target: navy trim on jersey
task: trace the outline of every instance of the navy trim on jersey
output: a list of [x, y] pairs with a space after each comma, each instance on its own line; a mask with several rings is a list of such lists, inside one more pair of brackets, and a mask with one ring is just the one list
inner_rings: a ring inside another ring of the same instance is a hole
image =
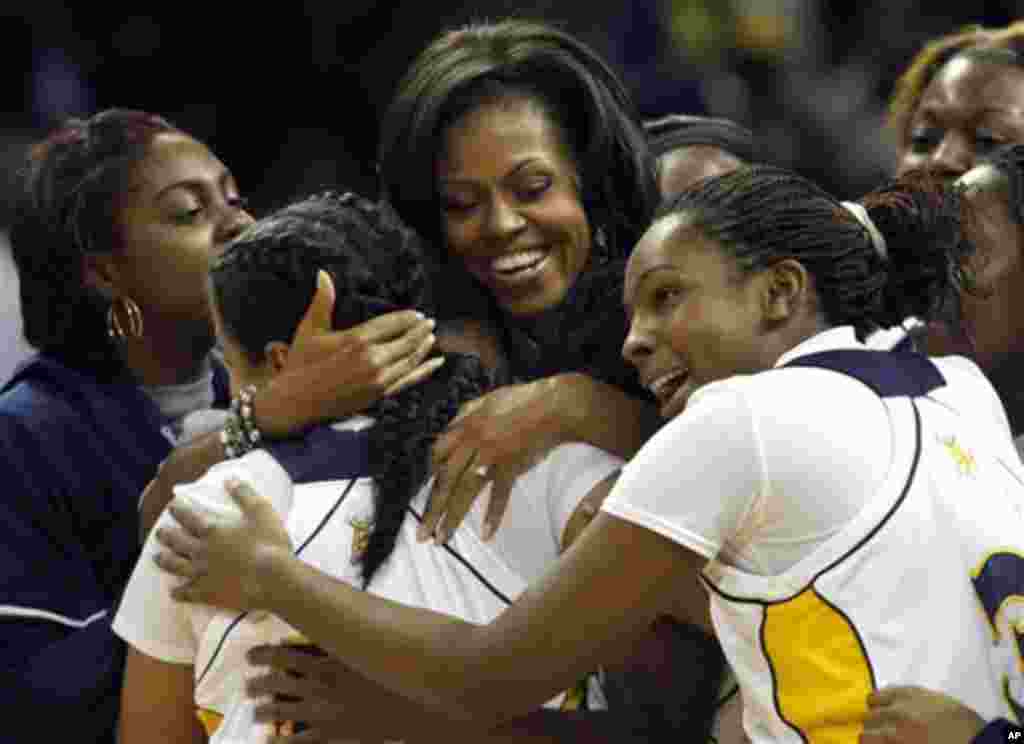
[[369, 429], [354, 430], [338, 430], [324, 424], [298, 438], [268, 441], [263, 444], [263, 448], [280, 463], [294, 483], [307, 483], [365, 477], [369, 471]]
[[900, 397], [922, 397], [947, 383], [938, 368], [925, 356], [916, 352], [896, 351], [879, 351], [863, 349], [836, 349], [799, 357], [783, 365], [779, 369], [791, 367], [813, 367], [831, 370], [854, 378], [866, 385], [881, 398]]

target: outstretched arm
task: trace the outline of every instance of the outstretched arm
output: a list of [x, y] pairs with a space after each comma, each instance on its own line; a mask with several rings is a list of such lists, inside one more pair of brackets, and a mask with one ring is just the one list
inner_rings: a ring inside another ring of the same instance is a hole
[[485, 722], [456, 720], [394, 693], [362, 677], [331, 656], [315, 656], [283, 645], [255, 648], [249, 655], [249, 661], [258, 666], [267, 665], [268, 671], [250, 681], [247, 692], [259, 700], [255, 711], [256, 721], [302, 721], [307, 728], [290, 740], [298, 744], [306, 741], [399, 740], [415, 744], [428, 744], [432, 742], [473, 741], [482, 744], [553, 744], [558, 741], [579, 744], [625, 744], [652, 741], [647, 731], [630, 729], [630, 723], [615, 711], [566, 711], [541, 708], [496, 727]]
[[456, 719], [502, 722], [527, 713], [570, 686], [600, 662], [607, 661], [647, 629], [658, 615], [670, 614], [684, 620], [700, 622], [706, 599], [694, 578], [705, 559], [652, 532], [602, 512], [547, 577], [525, 594], [489, 626], [476, 626], [443, 615], [408, 607], [360, 592], [321, 573], [294, 558], [281, 538], [286, 537], [269, 504], [242, 485], [234, 491], [244, 514], [240, 520], [201, 514], [176, 503], [170, 508], [186, 531], [162, 529], [158, 538], [179, 555], [161, 554], [160, 566], [193, 579], [178, 594], [179, 598], [271, 610], [368, 680]]

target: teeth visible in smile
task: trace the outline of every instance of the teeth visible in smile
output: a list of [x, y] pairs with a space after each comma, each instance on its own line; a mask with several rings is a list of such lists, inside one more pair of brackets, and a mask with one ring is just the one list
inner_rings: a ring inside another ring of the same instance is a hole
[[537, 263], [545, 257], [546, 253], [541, 250], [533, 250], [500, 256], [496, 258], [492, 261], [491, 267], [493, 271], [508, 273], [521, 270]]
[[652, 381], [648, 386], [652, 393], [660, 399], [682, 383], [687, 376], [688, 372], [684, 370], [678, 370], [666, 374]]

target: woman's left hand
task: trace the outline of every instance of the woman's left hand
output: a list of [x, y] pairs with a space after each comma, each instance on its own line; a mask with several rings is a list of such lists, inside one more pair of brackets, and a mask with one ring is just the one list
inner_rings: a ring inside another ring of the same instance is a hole
[[166, 549], [155, 554], [155, 563], [165, 571], [187, 580], [172, 591], [173, 598], [183, 601], [204, 603], [241, 611], [260, 609], [266, 595], [261, 580], [274, 556], [291, 554], [291, 542], [283, 523], [270, 502], [244, 483], [230, 480], [226, 487], [239, 511], [210, 511], [189, 500], [176, 497], [167, 508], [180, 526], [165, 526], [157, 529], [156, 538]]
[[485, 540], [495, 531], [504, 513], [513, 484], [519, 476], [539, 461], [554, 447], [571, 439], [566, 386], [562, 375], [526, 383], [502, 387], [464, 405], [445, 433], [437, 441], [433, 449], [432, 468], [435, 478], [430, 504], [419, 530], [420, 539], [424, 540], [434, 535], [441, 544], [452, 534], [488, 483], [491, 487], [484, 531]]

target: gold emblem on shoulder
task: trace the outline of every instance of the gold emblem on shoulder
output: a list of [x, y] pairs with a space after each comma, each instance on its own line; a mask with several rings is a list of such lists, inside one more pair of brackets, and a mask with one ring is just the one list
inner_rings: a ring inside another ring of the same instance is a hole
[[960, 474], [966, 476], [970, 476], [974, 475], [977, 465], [976, 459], [972, 453], [958, 442], [955, 436], [945, 438], [941, 438], [940, 440], [955, 463]]
[[353, 528], [353, 533], [351, 549], [351, 560], [352, 564], [356, 564], [360, 561], [368, 546], [370, 534], [372, 527], [372, 520], [368, 518], [351, 517], [348, 521], [349, 525]]
[[223, 721], [224, 716], [220, 713], [214, 710], [197, 706], [195, 712], [206, 733], [207, 737], [213, 737]]

